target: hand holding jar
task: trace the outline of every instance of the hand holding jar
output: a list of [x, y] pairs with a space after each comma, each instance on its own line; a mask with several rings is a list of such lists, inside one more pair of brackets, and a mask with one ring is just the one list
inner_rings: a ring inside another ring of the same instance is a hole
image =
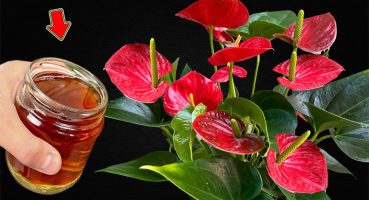
[[40, 172], [50, 175], [56, 174], [61, 169], [61, 158], [59, 152], [52, 146], [46, 142], [35, 136], [27, 129], [18, 116], [14, 103], [18, 86], [22, 83], [25, 74], [31, 62], [21, 61], [10, 61], [0, 65], [0, 142], [0, 146], [2, 147], [10, 153], [22, 163]]
[[6, 149], [6, 161], [11, 174], [20, 185], [34, 192], [47, 195], [59, 193], [67, 189], [77, 182], [82, 173], [94, 144], [104, 126], [104, 114], [108, 99], [105, 87], [93, 74], [77, 64], [58, 58], [43, 58], [30, 62], [13, 61], [3, 64], [0, 68], [0, 112], [1, 116], [0, 125], [0, 145]]

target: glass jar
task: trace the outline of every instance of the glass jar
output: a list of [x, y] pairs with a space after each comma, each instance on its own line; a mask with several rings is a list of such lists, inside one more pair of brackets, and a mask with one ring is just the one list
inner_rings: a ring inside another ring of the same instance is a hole
[[97, 138], [103, 129], [104, 121], [104, 114], [108, 99], [107, 92], [104, 86], [98, 78], [88, 71], [80, 66], [69, 61], [57, 58], [42, 58], [32, 62], [25, 75], [25, 79], [18, 89], [15, 104], [19, 117], [25, 125], [33, 134], [47, 142], [56, 148], [62, 156], [62, 168], [56, 175], [48, 175], [41, 173], [26, 166], [21, 163], [13, 156], [6, 151], [6, 158], [8, 167], [11, 173], [18, 183], [24, 187], [34, 192], [42, 194], [54, 194], [59, 193], [69, 188], [78, 180], [81, 175], [94, 144]]

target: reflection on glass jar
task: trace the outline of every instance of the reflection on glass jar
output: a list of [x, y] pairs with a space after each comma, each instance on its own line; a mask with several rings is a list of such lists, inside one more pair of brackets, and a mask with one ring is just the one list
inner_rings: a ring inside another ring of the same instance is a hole
[[53, 146], [60, 152], [62, 159], [62, 168], [56, 175], [46, 175], [21, 164], [18, 160], [9, 153], [6, 153], [8, 168], [15, 179], [24, 187], [34, 192], [44, 194], [55, 194], [63, 191], [72, 186], [80, 177], [95, 142], [102, 130], [104, 122], [104, 114], [108, 99], [106, 90], [103, 84], [92, 74], [85, 69], [71, 62], [56, 58], [44, 58], [33, 61], [25, 76], [25, 80], [18, 90], [15, 103], [20, 119], [33, 134], [49, 143]]

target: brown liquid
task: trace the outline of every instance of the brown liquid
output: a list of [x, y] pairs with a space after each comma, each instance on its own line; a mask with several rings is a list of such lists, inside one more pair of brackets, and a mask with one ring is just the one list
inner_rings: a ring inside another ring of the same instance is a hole
[[[103, 115], [97, 116], [80, 121], [60, 121], [60, 119], [43, 115], [36, 116], [40, 122], [37, 126], [28, 119], [29, 112], [21, 106], [16, 103], [16, 107], [19, 115], [22, 121], [31, 132], [38, 137], [46, 141], [53, 146], [60, 152], [62, 159], [62, 169], [55, 175], [47, 175], [43, 174], [23, 165], [9, 153], [7, 154], [9, 163], [15, 172], [20, 174], [32, 184], [49, 185], [67, 185], [77, 180], [81, 174], [97, 137], [100, 133], [103, 127]], [[55, 101], [69, 107], [86, 110], [96, 108], [100, 101], [98, 93], [94, 89], [87, 85], [79, 79], [64, 77], [56, 77], [52, 78], [48, 77], [35, 81], [39, 89], [45, 94]], [[74, 127], [73, 130], [56, 126], [61, 123], [70, 127]]]

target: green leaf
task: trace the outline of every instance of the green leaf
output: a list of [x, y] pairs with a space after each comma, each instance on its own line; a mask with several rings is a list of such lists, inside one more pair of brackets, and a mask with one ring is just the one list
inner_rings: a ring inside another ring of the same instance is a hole
[[170, 72], [172, 82], [174, 82], [176, 80], [177, 72], [178, 65], [179, 61], [180, 58], [177, 58], [172, 64], [172, 69], [171, 74]]
[[245, 25], [238, 28], [230, 31], [231, 34], [239, 34], [244, 37], [248, 38], [249, 37], [258, 36], [265, 37], [269, 39], [273, 39], [273, 33], [283, 33], [286, 28], [296, 21], [296, 15], [294, 12], [287, 10], [279, 11], [265, 12], [255, 13], [251, 15], [248, 21]]
[[253, 199], [254, 200], [274, 200], [274, 198], [263, 192], [261, 192], [258, 196]]
[[188, 66], [190, 65], [186, 64], [183, 69], [181, 73], [180, 77], [182, 77], [188, 73], [192, 71], [192, 69]]
[[176, 79], [177, 68], [179, 60], [179, 58], [177, 58], [172, 64], [172, 68], [171, 72], [167, 74], [160, 78], [160, 81], [168, 81], [166, 82], [171, 83], [175, 81]]
[[142, 169], [147, 169], [159, 173], [170, 181], [179, 188], [195, 199], [204, 200], [247, 200], [256, 197], [260, 192], [262, 184], [260, 175], [257, 169], [249, 163], [242, 162], [238, 159], [226, 157], [213, 157], [211, 158], [207, 158], [196, 160], [191, 162], [172, 164], [159, 167], [157, 166], [143, 166]]
[[357, 161], [369, 163], [369, 127], [351, 126], [350, 127], [346, 127], [339, 130], [330, 129], [330, 132], [335, 142], [340, 149], [347, 155], [351, 158]]
[[297, 126], [297, 119], [294, 108], [292, 106], [284, 96], [276, 92], [272, 91], [260, 91], [256, 92], [252, 98], [253, 103], [254, 102], [263, 110], [267, 124], [268, 128], [268, 132], [270, 141], [269, 141], [272, 148], [276, 150], [278, 149], [276, 145], [275, 139], [275, 135], [281, 133], [285, 133], [294, 134]]
[[318, 132], [334, 128], [336, 130], [330, 130], [334, 140], [341, 150], [353, 159], [365, 162], [369, 162], [369, 77], [369, 70], [366, 70], [345, 78], [331, 83], [321, 88], [309, 91], [297, 92], [290, 96], [289, 100], [296, 110], [310, 117], [314, 128]]
[[268, 39], [274, 39], [274, 38], [273, 34], [278, 33], [283, 33], [285, 29], [284, 27], [276, 25], [272, 23], [264, 21], [256, 21], [252, 23], [251, 23], [249, 27], [249, 33], [251, 37], [255, 36], [259, 36], [264, 37]]
[[114, 165], [98, 171], [96, 172], [105, 172], [118, 175], [137, 179], [147, 181], [155, 182], [159, 182], [168, 181], [164, 177], [156, 173], [149, 171], [140, 169], [141, 166], [146, 165], [153, 165], [160, 166], [164, 165], [178, 162], [177, 158], [174, 154], [164, 151], [155, 151], [157, 152], [152, 152], [146, 155], [139, 158], [122, 164]]
[[323, 154], [326, 159], [327, 164], [327, 168], [332, 171], [339, 173], [350, 174], [355, 177], [347, 168], [340, 163], [333, 157], [326, 152], [325, 150], [321, 149], [320, 150]]
[[323, 192], [319, 192], [312, 194], [306, 194], [292, 193], [286, 190], [281, 187], [279, 187], [284, 195], [286, 196], [287, 200], [330, 200], [330, 198], [326, 192], [322, 191]]
[[263, 112], [259, 106], [253, 102], [247, 99], [239, 97], [235, 97], [237, 98], [230, 98], [223, 101], [218, 107], [218, 109], [224, 111], [232, 116], [233, 116], [243, 121], [246, 117], [250, 117], [251, 121], [257, 125], [263, 131], [266, 136], [268, 141], [270, 141], [269, 133], [268, 132], [267, 123]]
[[162, 113], [163, 112], [159, 106], [160, 103], [156, 104], [150, 104], [150, 105], [139, 102], [137, 102], [126, 97], [123, 97], [109, 101], [105, 115], [105, 117], [114, 119], [134, 124], [150, 127], [159, 127], [166, 126], [170, 124], [170, 120], [164, 121], [165, 117], [161, 117]]
[[347, 126], [354, 125], [361, 125], [361, 123], [360, 122], [356, 122], [342, 117], [330, 112], [324, 110], [309, 103], [306, 103], [306, 106], [310, 112], [311, 118], [310, 120], [313, 125], [315, 132], [319, 132], [319, 133], [325, 130], [327, 130], [331, 128], [336, 128], [340, 129]]
[[196, 134], [193, 129], [192, 126], [192, 116], [193, 108], [191, 107], [187, 107], [182, 110], [175, 115], [172, 121], [171, 125], [174, 130], [173, 137], [173, 141], [174, 147], [178, 156], [182, 161], [186, 162], [191, 161], [193, 160], [192, 149], [193, 141], [195, 138]]

